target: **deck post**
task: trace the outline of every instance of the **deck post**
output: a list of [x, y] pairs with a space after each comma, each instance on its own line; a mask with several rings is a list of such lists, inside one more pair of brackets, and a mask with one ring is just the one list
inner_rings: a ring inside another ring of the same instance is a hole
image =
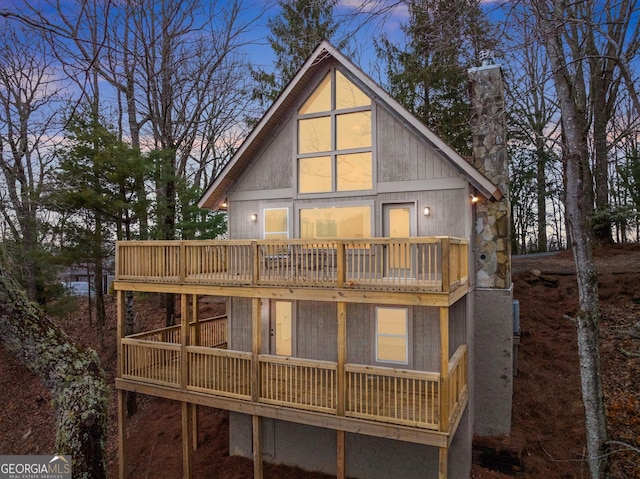
[[188, 382], [188, 376], [189, 370], [187, 346], [189, 345], [190, 322], [189, 317], [188, 294], [181, 294], [181, 360], [180, 383], [181, 389], [186, 390]]
[[451, 278], [450, 273], [451, 275], [450, 267], [451, 269], [451, 260], [450, 253], [451, 255], [450, 241], [450, 237], [440, 237], [441, 245], [441, 266], [442, 270], [441, 272], [442, 292], [449, 292], [450, 290]]
[[345, 431], [338, 430], [336, 431], [337, 437], [337, 456], [336, 479], [346, 479], [346, 442], [345, 438], [346, 434]]
[[346, 375], [345, 369], [346, 361], [346, 302], [339, 302], [337, 305], [337, 319], [338, 333], [337, 342], [337, 416], [345, 416], [345, 397], [346, 385], [345, 387]]
[[[338, 325], [337, 338], [337, 416], [345, 416], [346, 402], [345, 394], [346, 388], [346, 374], [345, 370], [346, 360], [346, 314], [347, 304], [340, 301], [337, 305], [337, 327]], [[346, 456], [345, 447], [345, 431], [337, 430], [337, 479], [345, 479], [346, 475], [345, 460]], [[340, 243], [338, 251], [344, 252], [344, 244]], [[344, 260], [344, 254], [338, 253], [338, 257], [342, 256], [342, 260]], [[340, 284], [340, 275], [338, 279]]]
[[252, 430], [253, 452], [254, 479], [262, 479], [263, 477], [262, 446], [262, 440], [261, 423], [260, 416], [252, 415]]
[[118, 475], [119, 479], [125, 479], [126, 475], [126, 428], [127, 424], [126, 405], [126, 399], [127, 391], [122, 390], [118, 390], [117, 398], [118, 402], [117, 406], [118, 412], [118, 462], [119, 470]]
[[253, 402], [257, 404], [260, 394], [259, 390], [260, 378], [260, 371], [258, 355], [260, 354], [261, 344], [261, 335], [260, 298], [252, 298], [252, 360], [251, 397]]
[[[192, 303], [191, 316], [194, 322], [194, 336], [192, 340], [193, 345], [201, 346], [201, 326], [198, 305], [198, 295], [194, 294], [192, 297]], [[195, 404], [192, 407], [192, 411], [193, 451], [197, 450], [198, 446], [198, 426], [199, 406]]]
[[442, 432], [447, 432], [449, 428], [449, 400], [448, 396], [449, 392], [449, 380], [448, 376], [449, 372], [449, 312], [448, 307], [440, 307], [440, 337], [441, 359], [441, 373], [439, 397], [440, 420], [439, 429]]
[[439, 447], [439, 479], [447, 479], [448, 475], [448, 448], [444, 447]]
[[191, 479], [192, 475], [192, 464], [193, 446], [192, 441], [193, 437], [192, 424], [193, 426], [192, 417], [193, 404], [182, 402], [182, 444], [183, 466], [183, 479]]
[[251, 241], [252, 261], [252, 273], [251, 284], [256, 285], [258, 281], [260, 273], [259, 264], [259, 247], [257, 241]]
[[[126, 428], [127, 424], [126, 407], [126, 397], [129, 392], [122, 390], [118, 390], [118, 443], [119, 465], [119, 479], [125, 479], [126, 463], [126, 455], [125, 451], [126, 445]], [[125, 291], [118, 290], [116, 294], [117, 310], [117, 370], [116, 374], [118, 378], [122, 378], [123, 370], [122, 339], [124, 337], [126, 324], [125, 325], [126, 318], [124, 304], [125, 306]]]

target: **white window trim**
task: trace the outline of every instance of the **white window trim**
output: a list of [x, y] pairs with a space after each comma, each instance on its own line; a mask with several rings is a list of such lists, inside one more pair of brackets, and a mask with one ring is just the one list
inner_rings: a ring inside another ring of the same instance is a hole
[[286, 210], [287, 217], [286, 221], [287, 227], [287, 231], [277, 232], [269, 232], [272, 234], [282, 233], [286, 233], [287, 240], [291, 237], [291, 217], [290, 212], [291, 208], [288, 206], [283, 206], [281, 207], [275, 207], [263, 208], [262, 213], [262, 233], [263, 239], [268, 239], [266, 230], [265, 232], [266, 224], [266, 217], [267, 211], [282, 210]]
[[[373, 339], [374, 347], [372, 348], [373, 352], [373, 360], [374, 364], [383, 366], [388, 365], [403, 365], [411, 368], [413, 363], [412, 356], [412, 308], [404, 306], [395, 306], [379, 305], [374, 307], [373, 334]], [[382, 360], [378, 359], [378, 315], [377, 313], [378, 309], [396, 309], [406, 311], [406, 329], [407, 333], [405, 337], [406, 344], [405, 357], [405, 362]]]

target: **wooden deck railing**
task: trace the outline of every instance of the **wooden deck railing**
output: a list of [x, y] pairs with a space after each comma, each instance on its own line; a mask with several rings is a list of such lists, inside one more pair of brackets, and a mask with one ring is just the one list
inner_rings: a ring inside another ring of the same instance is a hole
[[[211, 348], [220, 348], [226, 346], [227, 328], [227, 317], [225, 315], [203, 319], [198, 322], [190, 322], [190, 336], [192, 345], [196, 345], [205, 346]], [[172, 343], [181, 343], [181, 333], [180, 324], [175, 326], [167, 327], [131, 335], [127, 338], [139, 340]]]
[[467, 388], [468, 368], [468, 354], [466, 345], [461, 345], [450, 359], [449, 364], [448, 377], [446, 382], [448, 403], [447, 410], [449, 411], [448, 424], [451, 424], [452, 418], [457, 406], [460, 402]]
[[[154, 339], [139, 339], [128, 337], [121, 339], [122, 355], [122, 378], [147, 383], [249, 401], [255, 398], [261, 403], [338, 415], [338, 382], [343, 381], [345, 393], [344, 416], [433, 430], [446, 430], [453, 422], [453, 416], [463, 404], [467, 387], [467, 346], [460, 346], [450, 361], [448, 378], [444, 378], [438, 373], [352, 364], [346, 364], [344, 378], [338, 378], [337, 363], [332, 362], [266, 355], [258, 355], [258, 380], [254, 382], [252, 376], [254, 371], [251, 353], [198, 346], [187, 346], [184, 351], [179, 344], [159, 341]], [[256, 384], [259, 391], [252, 391], [252, 384]], [[440, 401], [443, 391], [447, 400]], [[183, 368], [183, 361], [187, 361], [187, 369]], [[181, 376], [186, 369], [186, 380]]]
[[232, 240], [212, 241], [122, 241], [117, 243], [116, 268], [116, 280], [149, 283], [186, 283], [220, 285], [258, 285], [390, 289], [421, 289], [426, 291], [447, 292], [454, 290], [468, 280], [468, 241], [463, 239], [447, 237], [418, 237], [405, 239], [385, 238], [322, 241], [318, 240], [254, 241]]
[[439, 423], [438, 403], [440, 384], [440, 374], [436, 373], [357, 365], [348, 365], [346, 369], [347, 375], [347, 404], [346, 415], [349, 416], [417, 427], [422, 427], [437, 430]]

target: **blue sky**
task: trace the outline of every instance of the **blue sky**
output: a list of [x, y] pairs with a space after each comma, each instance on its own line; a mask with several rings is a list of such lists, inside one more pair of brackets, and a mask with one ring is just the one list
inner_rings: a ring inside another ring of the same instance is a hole
[[[352, 43], [352, 47], [356, 49], [353, 60], [365, 71], [371, 75], [375, 62], [375, 55], [373, 43], [374, 38], [378, 38], [382, 32], [399, 41], [403, 36], [399, 26], [406, 21], [408, 17], [407, 9], [404, 3], [393, 0], [340, 0], [335, 10], [334, 16], [340, 25], [340, 29], [336, 38], [339, 39], [357, 30], [356, 38]], [[279, 9], [275, 0], [247, 0], [243, 2], [244, 8], [243, 17], [247, 21], [253, 21], [252, 26], [246, 37], [252, 45], [247, 48], [247, 52], [254, 66], [270, 71], [273, 65], [274, 55], [267, 41], [268, 30], [267, 23], [268, 19], [278, 15]], [[379, 7], [386, 7], [390, 10], [383, 20], [371, 20], [364, 26], [363, 21], [369, 17], [367, 12]], [[354, 17], [353, 12], [359, 8], [362, 12]]]

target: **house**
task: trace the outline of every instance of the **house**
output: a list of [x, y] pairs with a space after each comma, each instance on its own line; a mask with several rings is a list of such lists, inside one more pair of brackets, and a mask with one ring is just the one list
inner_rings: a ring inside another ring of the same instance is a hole
[[[228, 210], [229, 240], [118, 242], [117, 271], [119, 346], [118, 377], [120, 437], [120, 477], [126, 477], [126, 391], [136, 391], [182, 402], [184, 477], [191, 477], [191, 456], [197, 405], [230, 410], [230, 452], [254, 458], [254, 477], [261, 478], [263, 461], [288, 464], [345, 477], [370, 478], [469, 478], [472, 435], [508, 434], [510, 428], [513, 338], [504, 110], [501, 69], [491, 64], [470, 70], [475, 156], [468, 162], [412, 116], [333, 46], [321, 43], [200, 200], [200, 207]], [[125, 291], [167, 292], [181, 295], [181, 325], [125, 336]], [[198, 298], [204, 295], [226, 296], [228, 317], [205, 321], [198, 316]]]

